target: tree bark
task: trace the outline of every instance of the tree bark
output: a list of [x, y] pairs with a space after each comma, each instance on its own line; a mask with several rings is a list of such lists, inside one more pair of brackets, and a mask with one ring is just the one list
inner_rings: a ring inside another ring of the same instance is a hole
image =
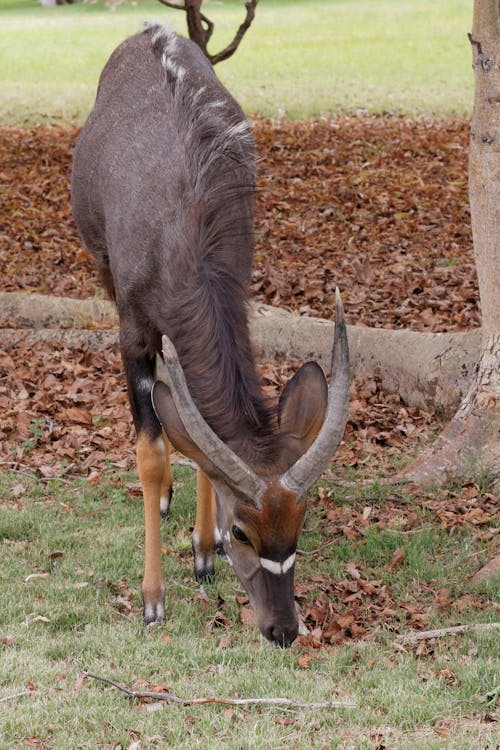
[[[352, 376], [379, 377], [384, 391], [391, 393], [397, 392], [403, 401], [410, 406], [451, 416], [469, 389], [480, 351], [480, 330], [463, 333], [423, 333], [348, 326]], [[47, 341], [63, 340], [69, 345], [84, 338], [88, 346], [100, 350], [117, 344], [117, 314], [113, 303], [103, 299], [78, 300], [37, 294], [0, 293], [0, 337], [11, 339], [16, 330], [25, 329], [21, 336]], [[250, 330], [257, 357], [262, 362], [294, 363], [306, 359], [317, 359], [326, 371], [330, 362], [334, 323], [319, 318], [303, 317], [259, 303], [251, 305]]]
[[211, 32], [207, 33], [203, 27], [201, 12], [201, 6], [202, 0], [185, 0], [185, 4], [186, 16], [189, 38], [197, 44], [202, 50], [206, 56], [209, 56], [207, 50], [207, 45]]
[[457, 413], [430, 450], [425, 452], [403, 473], [402, 477], [413, 482], [430, 484], [442, 481], [448, 477], [459, 477], [468, 473], [473, 465], [491, 469], [497, 482], [500, 481], [500, 3], [496, 0], [475, 0], [472, 32], [469, 37], [471, 43], [475, 84], [474, 106], [471, 127], [469, 161], [469, 193], [473, 239], [479, 285], [482, 317], [482, 333], [481, 350], [472, 384]]

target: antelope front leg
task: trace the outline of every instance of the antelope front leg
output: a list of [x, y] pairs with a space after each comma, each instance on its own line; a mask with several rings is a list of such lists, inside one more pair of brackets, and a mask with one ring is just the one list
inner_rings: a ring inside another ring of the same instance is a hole
[[214, 562], [214, 553], [216, 541], [216, 515], [215, 492], [209, 480], [199, 468], [197, 474], [197, 503], [195, 527], [192, 536], [192, 543], [194, 558], [194, 571], [196, 579], [200, 581], [213, 578], [215, 573]]
[[145, 432], [138, 436], [137, 447], [137, 465], [143, 493], [145, 524], [145, 565], [142, 589], [144, 612], [144, 621], [146, 625], [163, 620], [165, 616], [164, 591], [161, 562], [160, 517], [160, 512], [162, 493], [164, 489], [165, 468], [167, 461], [167, 453], [162, 435], [152, 441]]
[[165, 619], [164, 589], [161, 566], [160, 522], [161, 502], [162, 494], [166, 497], [167, 487], [171, 482], [170, 467], [167, 468], [168, 454], [161, 426], [156, 417], [151, 401], [151, 391], [154, 381], [155, 359], [137, 353], [144, 349], [144, 343], [136, 338], [137, 331], [129, 319], [121, 320], [120, 336], [122, 356], [126, 371], [129, 399], [137, 435], [136, 455], [138, 472], [143, 492], [145, 524], [145, 568], [142, 586], [144, 621], [146, 625]]

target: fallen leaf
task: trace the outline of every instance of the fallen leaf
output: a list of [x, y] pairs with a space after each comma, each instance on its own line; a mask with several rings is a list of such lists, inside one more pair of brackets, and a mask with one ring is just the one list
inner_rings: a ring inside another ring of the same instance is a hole
[[251, 627], [255, 627], [256, 623], [255, 622], [255, 617], [252, 609], [249, 607], [243, 606], [240, 611], [240, 616], [242, 623]]
[[405, 551], [398, 547], [393, 553], [392, 560], [389, 566], [392, 570], [399, 566], [403, 563], [406, 557]]

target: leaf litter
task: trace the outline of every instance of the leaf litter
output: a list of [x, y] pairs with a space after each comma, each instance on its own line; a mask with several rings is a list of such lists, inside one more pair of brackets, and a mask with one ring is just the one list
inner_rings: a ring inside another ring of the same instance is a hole
[[[361, 115], [314, 121], [271, 121], [257, 118], [253, 123], [259, 160], [256, 211], [256, 247], [252, 291], [256, 299], [302, 313], [332, 318], [335, 285], [342, 289], [348, 318], [352, 324], [434, 331], [461, 330], [480, 325], [478, 288], [473, 255], [467, 192], [468, 121], [445, 121], [387, 116]], [[72, 148], [79, 129], [48, 125], [31, 128], [0, 127], [1, 178], [5, 186], [3, 212], [0, 222], [0, 288], [5, 291], [29, 291], [81, 298], [93, 297], [99, 284], [94, 264], [83, 248], [71, 215], [69, 191]]]
[[[274, 122], [257, 119], [253, 123], [260, 160], [256, 213], [256, 256], [251, 287], [253, 298], [300, 313], [332, 318], [334, 288], [341, 287], [349, 321], [354, 324], [437, 332], [468, 329], [480, 325], [479, 300], [470, 229], [467, 193], [468, 122], [462, 120], [441, 122], [390, 116], [363, 115], [316, 122]], [[34, 349], [22, 330], [5, 337], [0, 359], [0, 463], [19, 472], [29, 471], [42, 478], [85, 476], [90, 483], [98, 483], [106, 472], [134, 468], [134, 434], [119, 351], [91, 351], [83, 341], [42, 343]], [[72, 148], [78, 129], [50, 125], [29, 129], [0, 127], [1, 177], [6, 186], [0, 233], [0, 289], [85, 298], [100, 294], [96, 269], [83, 247], [71, 217], [69, 187]], [[297, 595], [310, 634], [297, 639], [304, 651], [302, 667], [313, 661], [308, 655], [325, 645], [374, 636], [381, 627], [399, 628], [402, 615], [408, 628], [426, 628], [431, 610], [486, 608], [486, 599], [465, 594], [452, 604], [443, 590], [429, 606], [395, 600], [389, 586], [362, 564], [349, 563], [337, 581], [322, 575], [297, 584]], [[385, 475], [440, 427], [436, 416], [403, 405], [397, 394], [384, 394], [377, 377], [359, 378], [351, 385], [350, 414], [343, 443], [328, 479], [340, 479], [346, 466], [372, 477], [374, 466]], [[336, 506], [321, 486], [313, 502], [321, 511], [329, 539], [343, 538], [360, 545], [370, 525], [403, 533], [417, 532], [423, 523], [419, 507], [409, 508], [396, 496], [381, 507], [366, 497], [347, 506]], [[475, 527], [475, 538], [493, 546], [497, 540], [498, 499], [472, 485], [420, 498], [434, 521], [451, 534], [467, 524]], [[292, 374], [290, 367], [262, 363], [261, 373], [265, 389], [274, 396]], [[122, 617], [138, 614], [127, 581], [112, 584], [113, 606]], [[388, 564], [392, 570], [405, 565], [404, 550], [397, 548]], [[14, 483], [12, 496], [21, 503], [23, 484]], [[242, 604], [241, 619], [250, 623], [249, 609]], [[228, 626], [223, 611], [218, 625]]]

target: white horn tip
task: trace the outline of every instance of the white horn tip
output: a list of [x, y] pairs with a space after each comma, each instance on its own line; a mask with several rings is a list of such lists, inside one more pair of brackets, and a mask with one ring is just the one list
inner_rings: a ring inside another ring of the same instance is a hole
[[335, 308], [335, 312], [336, 320], [341, 321], [344, 316], [344, 311], [343, 304], [340, 292], [338, 286], [337, 286], [335, 290], [336, 303]]
[[162, 335], [162, 351], [165, 361], [174, 361], [178, 359], [177, 353], [173, 343], [167, 335]]

